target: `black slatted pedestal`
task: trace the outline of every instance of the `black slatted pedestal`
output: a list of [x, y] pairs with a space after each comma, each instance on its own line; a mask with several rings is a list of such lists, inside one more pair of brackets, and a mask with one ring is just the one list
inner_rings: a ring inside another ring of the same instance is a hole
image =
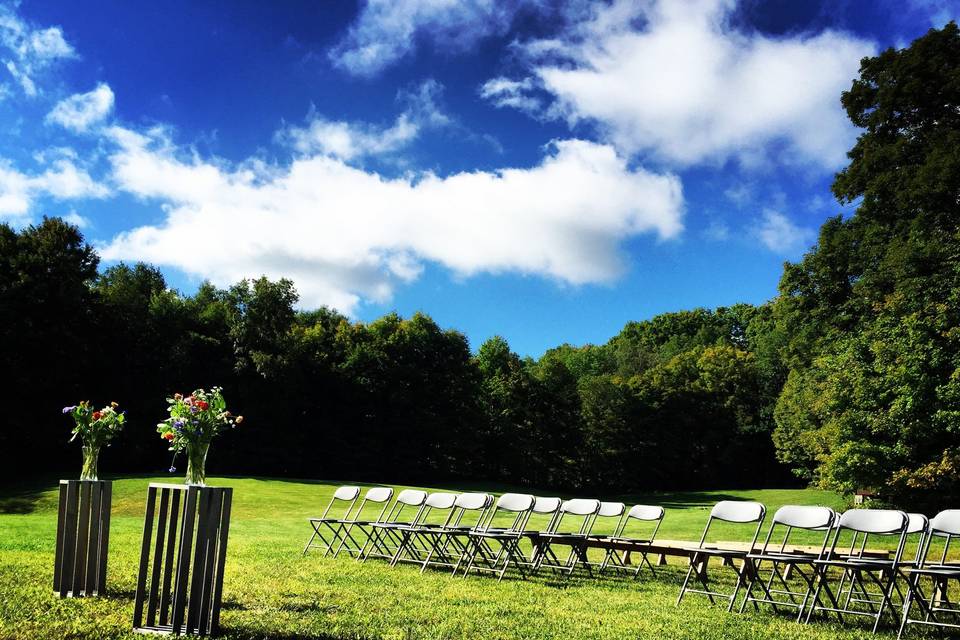
[[133, 627], [135, 631], [152, 633], [212, 635], [218, 632], [226, 549], [233, 489], [226, 488], [150, 483], [148, 491], [144, 529], [136, 590]]
[[95, 480], [60, 480], [58, 519], [53, 588], [55, 593], [61, 597], [97, 596], [105, 593], [105, 584], [109, 535], [112, 483], [108, 481]]

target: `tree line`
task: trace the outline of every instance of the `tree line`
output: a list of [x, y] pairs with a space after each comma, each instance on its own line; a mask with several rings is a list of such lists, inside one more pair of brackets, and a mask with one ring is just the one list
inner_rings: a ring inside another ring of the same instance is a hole
[[0, 345], [9, 391], [0, 422], [0, 445], [7, 454], [4, 475], [64, 470], [76, 466], [80, 452], [66, 445], [68, 426], [57, 409], [80, 399], [122, 402], [131, 422], [104, 461], [106, 470], [157, 471], [170, 464], [154, 428], [171, 393], [218, 384], [246, 422], [216, 443], [210, 458], [210, 472], [408, 482], [449, 480], [498, 481], [521, 485], [616, 490], [758, 486], [800, 481], [845, 491], [870, 488], [892, 503], [945, 503], [960, 495], [960, 34], [953, 22], [906, 47], [863, 60], [860, 76], [840, 98], [852, 122], [863, 130], [832, 187], [839, 201], [858, 205], [853, 216], [831, 218], [821, 228], [817, 244], [798, 262], [785, 264], [778, 295], [766, 304], [680, 311], [628, 324], [605, 345], [557, 346], [536, 359], [519, 357], [500, 336], [471, 349], [463, 333], [439, 327], [426, 313], [403, 318], [391, 313], [371, 323], [355, 322], [330, 309], [297, 310], [297, 293], [290, 281], [246, 280], [224, 290], [204, 282], [192, 296], [172, 291], [154, 266], [117, 264], [104, 269], [78, 229], [55, 217], [19, 230], [0, 224]]

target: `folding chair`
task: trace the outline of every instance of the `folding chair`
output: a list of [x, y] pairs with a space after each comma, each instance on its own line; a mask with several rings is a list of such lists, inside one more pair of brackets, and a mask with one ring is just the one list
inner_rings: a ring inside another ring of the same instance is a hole
[[[363, 533], [364, 541], [369, 534], [369, 524], [383, 521], [389, 502], [393, 495], [394, 491], [392, 487], [375, 487], [367, 490], [359, 505], [354, 512], [351, 519], [340, 523], [340, 529], [338, 535], [340, 542], [332, 557], [337, 557], [341, 551], [345, 551], [352, 556], [357, 556], [361, 551], [362, 545], [357, 538]], [[365, 509], [369, 512], [371, 507], [375, 510], [378, 505], [380, 510], [372, 516], [366, 515]]]
[[[304, 548], [302, 555], [306, 555], [307, 551], [313, 547], [324, 548], [324, 556], [329, 554], [333, 548], [340, 540], [339, 535], [343, 523], [349, 521], [351, 512], [361, 491], [358, 486], [340, 486], [335, 491], [330, 501], [320, 517], [307, 518], [313, 528], [313, 532]], [[330, 512], [339, 503], [345, 503], [339, 516], [331, 516]], [[318, 537], [321, 543], [313, 544]]]
[[[445, 492], [435, 492], [428, 495], [418, 516], [412, 523], [405, 525], [395, 525], [387, 528], [396, 538], [396, 548], [389, 564], [394, 567], [398, 562], [406, 562], [421, 563], [429, 551], [418, 534], [437, 530], [449, 523], [453, 513], [458, 494]], [[432, 515], [440, 513], [439, 519], [432, 522], [429, 519]]]
[[[797, 622], [801, 621], [807, 605], [815, 576], [815, 561], [824, 558], [836, 518], [835, 512], [828, 507], [808, 506], [783, 506], [775, 512], [772, 524], [759, 552], [748, 554], [747, 558], [754, 565], [739, 612], [744, 611], [749, 602], [759, 611], [759, 604], [770, 604], [778, 613], [780, 606], [797, 609]], [[791, 535], [798, 531], [824, 532], [822, 541], [815, 552], [791, 546]], [[765, 581], [763, 574], [766, 563], [769, 574]], [[797, 587], [794, 575], [802, 581], [802, 587]], [[753, 595], [756, 586], [763, 591], [758, 595]]]
[[[910, 522], [908, 515], [901, 511], [889, 510], [857, 509], [844, 512], [840, 517], [833, 537], [833, 541], [825, 557], [814, 561], [816, 572], [815, 586], [805, 621], [809, 622], [817, 611], [834, 612], [842, 622], [845, 614], [873, 618], [874, 622], [871, 632], [875, 633], [887, 608], [894, 615], [891, 597], [898, 577]], [[837, 554], [836, 548], [841, 535], [846, 531], [852, 532], [854, 536], [875, 534], [899, 537], [897, 547], [892, 558], [872, 558]], [[840, 579], [835, 587], [831, 587], [830, 569], [840, 569]], [[879, 593], [871, 593], [867, 585], [872, 585], [879, 589]], [[821, 594], [827, 595], [829, 605], [821, 603]], [[845, 581], [849, 581], [844, 597], [843, 586]]]
[[377, 522], [372, 522], [367, 525], [368, 536], [356, 560], [364, 562], [371, 557], [391, 559], [396, 551], [399, 541], [399, 535], [393, 530], [403, 526], [408, 526], [417, 522], [423, 509], [428, 494], [424, 491], [413, 489], [405, 489], [398, 494], [386, 517]]
[[[485, 493], [465, 493], [458, 495], [446, 522], [441, 527], [421, 529], [413, 534], [423, 538], [427, 552], [422, 562], [421, 573], [429, 566], [438, 566], [453, 569], [466, 552], [469, 533], [478, 529], [484, 523], [486, 513], [493, 501], [493, 496]], [[466, 517], [471, 513], [473, 517]]]
[[[691, 549], [690, 565], [681, 588], [676, 604], [679, 605], [686, 592], [696, 593], [707, 596], [713, 605], [716, 596], [729, 600], [727, 611], [731, 611], [742, 587], [752, 573], [752, 562], [747, 556], [754, 551], [765, 516], [765, 506], [757, 502], [739, 501], [720, 501], [712, 509], [698, 546]], [[712, 523], [717, 520], [728, 523], [745, 524], [757, 523], [751, 542], [746, 549], [723, 548], [707, 545], [706, 540]], [[736, 574], [735, 588], [731, 594], [711, 590], [707, 573], [708, 563], [711, 558], [717, 558], [733, 569]], [[689, 587], [690, 579], [695, 576], [703, 588], [695, 589]], [[739, 569], [733, 564], [737, 559], [743, 563]]]
[[[928, 531], [929, 520], [925, 515], [918, 513], [908, 513], [907, 537], [908, 543], [911, 536], [917, 536], [916, 551], [914, 558], [909, 560], [905, 555], [898, 566], [899, 577], [903, 578], [905, 585], [909, 582], [907, 572], [910, 568], [919, 566], [920, 557]], [[836, 591], [839, 599], [849, 598], [852, 603], [869, 603], [882, 598], [882, 594], [870, 590], [868, 583], [854, 581], [852, 572], [848, 570], [841, 577], [840, 584]], [[891, 606], [899, 607], [903, 605], [905, 596], [900, 587], [900, 580], [894, 580], [894, 590], [891, 594]], [[847, 557], [864, 557], [870, 534], [864, 534], [860, 540], [859, 548], [850, 553]], [[856, 547], [857, 537], [855, 534], [852, 547]]]
[[[625, 520], [626, 505], [621, 502], [601, 502], [585, 545], [586, 549], [586, 556], [589, 557], [589, 549], [607, 541], [619, 533]], [[599, 562], [588, 561], [584, 563], [589, 571], [595, 568], [602, 570], [606, 562], [606, 549], [604, 549], [604, 558]], [[597, 533], [598, 527], [608, 532]]]
[[[618, 530], [606, 540], [612, 545], [607, 549], [605, 558], [600, 568], [601, 572], [609, 568], [618, 571], [632, 573], [634, 578], [638, 576], [644, 564], [648, 566], [652, 574], [656, 574], [655, 568], [648, 557], [649, 550], [662, 522], [665, 513], [663, 508], [658, 506], [634, 505], [625, 515], [621, 521]], [[649, 536], [642, 536], [635, 534], [628, 534], [626, 530], [632, 520], [641, 523], [655, 523]], [[638, 553], [641, 557], [634, 569], [629, 563], [629, 557], [630, 553]]]
[[[569, 578], [578, 564], [583, 564], [588, 573], [592, 573], [587, 555], [587, 542], [601, 504], [599, 500], [591, 499], [572, 499], [563, 502], [552, 523], [552, 528], [533, 537], [535, 563], [534, 572], [546, 567], [557, 573], [565, 573]], [[565, 561], [561, 561], [553, 550], [553, 545], [570, 546], [570, 552]], [[566, 531], [562, 527], [565, 520], [579, 519], [580, 527]]]
[[[525, 527], [532, 513], [536, 500], [533, 496], [525, 494], [505, 493], [498, 498], [493, 509], [488, 510], [485, 520], [467, 534], [466, 549], [453, 569], [453, 576], [462, 568], [464, 578], [472, 571], [490, 573], [497, 576], [498, 582], [502, 580], [508, 569], [512, 566], [517, 568], [522, 577], [526, 578], [525, 562], [519, 546], [525, 535]], [[510, 521], [506, 526], [493, 526], [499, 524], [498, 517]]]
[[[960, 605], [951, 603], [949, 596], [950, 580], [956, 580], [960, 584], [960, 565], [946, 562], [952, 538], [960, 535], [960, 508], [940, 512], [931, 520], [918, 565], [909, 570], [908, 587], [904, 602], [901, 622], [898, 634], [898, 639], [902, 637], [909, 624], [933, 626], [943, 629], [960, 629]], [[931, 543], [936, 538], [945, 538], [943, 549], [939, 559], [931, 558]], [[921, 618], [910, 618], [914, 603], [920, 607]], [[926, 578], [929, 582], [930, 591], [925, 591], [922, 582]], [[944, 617], [951, 619], [953, 622], [945, 622]]]

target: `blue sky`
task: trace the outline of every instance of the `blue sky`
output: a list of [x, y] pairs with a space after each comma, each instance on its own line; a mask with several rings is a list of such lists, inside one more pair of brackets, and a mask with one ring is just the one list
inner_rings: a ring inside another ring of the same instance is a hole
[[328, 304], [358, 320], [421, 310], [468, 335], [473, 346], [499, 333], [521, 354], [538, 355], [553, 345], [605, 342], [626, 323], [666, 311], [764, 301], [775, 295], [783, 261], [800, 258], [827, 216], [850, 213], [832, 199], [828, 185], [857, 134], [844, 117], [838, 98], [857, 73], [860, 58], [909, 41], [960, 15], [960, 3], [944, 0], [817, 2], [698, 0], [683, 1], [405, 0], [346, 2], [168, 2], [0, 0], [0, 220], [19, 228], [55, 214], [77, 222], [108, 264], [144, 260], [162, 268], [171, 286], [190, 294], [204, 278], [225, 287], [245, 277], [293, 278], [306, 309]]

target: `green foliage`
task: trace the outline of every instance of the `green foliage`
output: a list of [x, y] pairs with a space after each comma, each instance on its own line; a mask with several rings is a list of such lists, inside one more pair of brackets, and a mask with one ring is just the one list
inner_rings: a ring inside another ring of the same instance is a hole
[[850, 153], [851, 164], [837, 175], [833, 190], [843, 202], [861, 201], [853, 218], [834, 218], [822, 226], [817, 246], [798, 263], [786, 265], [774, 314], [783, 341], [783, 358], [791, 370], [776, 406], [777, 427], [774, 436], [780, 458], [820, 485], [849, 492], [862, 487], [879, 488], [886, 499], [904, 504], [947, 503], [960, 497], [960, 480], [954, 466], [960, 441], [957, 380], [960, 367], [960, 198], [960, 31], [954, 23], [932, 31], [901, 51], [891, 49], [862, 62], [860, 77], [842, 99], [852, 121], [865, 129]]

